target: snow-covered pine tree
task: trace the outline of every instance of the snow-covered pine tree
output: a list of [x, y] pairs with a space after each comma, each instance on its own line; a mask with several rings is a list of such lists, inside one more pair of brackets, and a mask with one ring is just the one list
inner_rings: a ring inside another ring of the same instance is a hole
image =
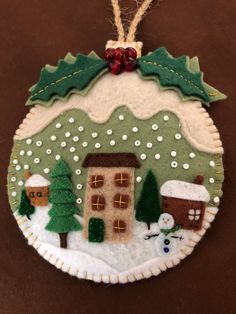
[[73, 187], [70, 179], [71, 171], [64, 161], [61, 159], [57, 161], [57, 162], [51, 174], [51, 184], [49, 190], [49, 200], [52, 204], [52, 207], [49, 211], [50, 220], [46, 227], [45, 226], [46, 230], [58, 233], [60, 237], [60, 246], [63, 248], [67, 248], [67, 238], [68, 232], [81, 230], [82, 226], [74, 216], [80, 209], [75, 205], [76, 197], [72, 191]]
[[158, 222], [159, 217], [162, 212], [160, 203], [158, 186], [156, 178], [152, 171], [153, 170], [149, 170], [146, 176], [138, 202], [136, 208], [136, 220], [147, 223], [148, 229], [150, 229], [150, 223], [154, 222]]
[[24, 215], [30, 220], [31, 220], [30, 215], [34, 214], [35, 210], [34, 206], [31, 205], [29, 200], [26, 194], [26, 191], [22, 189], [21, 198], [19, 209], [19, 213], [21, 216], [25, 216]]

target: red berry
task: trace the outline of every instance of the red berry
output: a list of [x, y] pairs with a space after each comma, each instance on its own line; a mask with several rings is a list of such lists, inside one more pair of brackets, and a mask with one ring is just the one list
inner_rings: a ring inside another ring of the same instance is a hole
[[114, 59], [122, 63], [124, 61], [125, 57], [125, 49], [121, 47], [119, 47], [115, 49], [115, 52]]
[[130, 59], [126, 59], [124, 63], [124, 65], [125, 71], [130, 72], [134, 71], [134, 70], [136, 66], [136, 60], [132, 58], [128, 58]]
[[125, 57], [128, 58], [136, 59], [137, 57], [137, 51], [132, 47], [127, 47], [125, 50]]
[[106, 49], [104, 54], [105, 60], [109, 61], [114, 59], [115, 51], [115, 49], [113, 48], [109, 48], [107, 49]]
[[122, 69], [122, 63], [116, 60], [115, 60], [111, 62], [110, 62], [109, 66], [110, 70], [111, 73], [115, 75], [116, 75], [120, 73], [121, 73]]

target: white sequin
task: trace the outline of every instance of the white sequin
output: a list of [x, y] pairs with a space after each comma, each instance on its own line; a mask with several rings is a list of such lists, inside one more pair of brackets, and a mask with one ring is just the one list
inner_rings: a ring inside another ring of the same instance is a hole
[[123, 135], [122, 138], [125, 142], [128, 138], [128, 136], [127, 135]]
[[149, 142], [146, 144], [147, 148], [152, 148], [153, 144], [150, 142]]
[[115, 146], [116, 143], [115, 140], [111, 140], [110, 143], [111, 146]]
[[62, 124], [61, 126], [61, 123], [57, 123], [56, 126], [57, 129], [61, 128]]
[[196, 156], [194, 152], [191, 152], [189, 155], [189, 157], [192, 159], [196, 157], [194, 156]]
[[28, 144], [32, 144], [32, 139], [27, 139], [26, 142]]
[[108, 129], [106, 133], [109, 135], [110, 135], [114, 132], [110, 129]]
[[74, 161], [77, 162], [79, 161], [79, 156], [75, 155], [73, 158]]
[[155, 154], [155, 159], [159, 160], [160, 158], [160, 154]]
[[56, 155], [55, 158], [57, 160], [58, 160], [62, 157], [60, 155]]
[[146, 153], [145, 155], [144, 153], [140, 155], [141, 160], [145, 160], [147, 156], [146, 157]]
[[219, 197], [215, 196], [217, 197], [214, 197], [213, 201], [215, 202], [213, 203], [219, 203], [220, 200]]
[[101, 146], [101, 144], [100, 143], [96, 143], [95, 146], [95, 148], [99, 149]]
[[189, 169], [189, 164], [185, 163], [184, 165], [183, 163], [183, 169], [185, 169], [185, 170]]
[[175, 168], [179, 165], [178, 164], [176, 161], [172, 161], [171, 163], [171, 167], [174, 168]]
[[18, 183], [19, 186], [23, 186], [24, 184], [24, 182], [20, 180]]
[[176, 133], [175, 135], [175, 139], [178, 140], [180, 140], [182, 136], [181, 135], [180, 133]]
[[25, 170], [28, 170], [30, 168], [29, 165], [25, 164], [24, 167]]
[[132, 131], [136, 133], [137, 131], [138, 133], [138, 128], [137, 127], [133, 127], [132, 130]]
[[17, 195], [17, 192], [14, 191], [10, 194], [14, 197]]
[[71, 134], [70, 132], [66, 132], [65, 135], [66, 138], [68, 138], [72, 135]]
[[53, 152], [52, 151], [51, 149], [47, 149], [46, 152], [47, 155], [49, 155]]
[[75, 121], [76, 120], [72, 117], [70, 118], [69, 119], [69, 123], [74, 123]]
[[156, 131], [158, 129], [158, 125], [157, 124], [153, 124], [152, 126], [152, 130]]
[[92, 134], [92, 138], [97, 138], [98, 134], [99, 133], [93, 132]]
[[141, 145], [141, 142], [138, 140], [136, 140], [134, 144], [136, 145], [134, 146], [138, 146], [137, 147]]
[[21, 156], [24, 156], [25, 155], [25, 151], [23, 150], [21, 150], [20, 153]]
[[16, 177], [11, 177], [11, 182], [16, 182]]
[[136, 182], [140, 183], [142, 181], [142, 177], [141, 176], [137, 176], [139, 177], [136, 177]]
[[75, 173], [77, 174], [75, 175], [80, 175], [81, 174], [81, 170], [80, 169], [76, 169]]
[[27, 155], [30, 156], [32, 156], [33, 153], [30, 149], [28, 152], [27, 150]]
[[15, 169], [18, 171], [22, 170], [21, 169], [21, 166], [19, 165], [17, 165]]
[[168, 115], [164, 115], [163, 119], [164, 121], [168, 121], [169, 120], [169, 116]]
[[119, 115], [119, 120], [122, 121], [124, 120], [124, 116], [123, 115]]
[[209, 178], [209, 181], [212, 185], [215, 181], [215, 179], [213, 178]]
[[51, 138], [52, 141], [56, 141], [57, 137], [54, 135], [52, 135]]
[[16, 159], [14, 159], [13, 162], [13, 164], [16, 164], [14, 165], [18, 164], [18, 160]]
[[35, 162], [36, 164], [40, 163], [40, 159], [39, 158], [35, 158], [34, 160], [34, 164]]
[[83, 142], [82, 145], [83, 147], [87, 147], [88, 146], [88, 142]]
[[210, 161], [209, 164], [211, 167], [215, 167], [215, 162], [214, 161]]
[[41, 147], [42, 145], [42, 141], [37, 141], [36, 144], [36, 146]]
[[79, 141], [79, 137], [78, 136], [74, 136], [73, 139], [74, 142], [78, 142]]
[[81, 190], [83, 186], [81, 185], [83, 184], [77, 184], [77, 189]]
[[162, 142], [163, 141], [163, 137], [162, 136], [158, 136], [157, 139], [158, 142]]
[[78, 198], [76, 202], [78, 203], [76, 204], [81, 204], [82, 203], [82, 199], [80, 198]]
[[84, 127], [83, 126], [79, 126], [78, 129], [81, 133], [82, 132], [84, 131]]
[[75, 150], [75, 147], [72, 147], [69, 149], [71, 153], [75, 152], [76, 148]]
[[177, 156], [177, 152], [175, 151], [171, 151], [171, 155], [172, 157], [176, 157]]
[[66, 147], [67, 143], [64, 141], [62, 142], [61, 143], [61, 147]]
[[48, 168], [46, 168], [43, 170], [45, 174], [48, 174], [50, 171], [50, 169]]

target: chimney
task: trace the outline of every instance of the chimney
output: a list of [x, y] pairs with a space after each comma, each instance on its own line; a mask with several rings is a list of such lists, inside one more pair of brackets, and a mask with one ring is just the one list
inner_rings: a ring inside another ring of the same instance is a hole
[[25, 181], [27, 181], [32, 175], [29, 171], [25, 171], [24, 173]]
[[204, 177], [200, 175], [196, 176], [193, 182], [195, 184], [202, 185], [204, 181]]

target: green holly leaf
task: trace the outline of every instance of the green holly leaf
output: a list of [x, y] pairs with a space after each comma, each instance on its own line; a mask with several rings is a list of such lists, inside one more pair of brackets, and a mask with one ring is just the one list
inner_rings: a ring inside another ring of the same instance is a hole
[[167, 52], [166, 48], [162, 47], [149, 54], [138, 59], [137, 61], [139, 69], [139, 73], [143, 79], [151, 79], [157, 81], [163, 89], [176, 89], [181, 95], [183, 100], [196, 99], [201, 100], [204, 104], [221, 99], [225, 99], [227, 97], [212, 87], [203, 82], [203, 74], [199, 68], [198, 59], [196, 58], [191, 59], [186, 56], [182, 56], [176, 59]]
[[30, 89], [31, 96], [25, 105], [31, 105], [37, 103], [39, 103], [49, 107], [55, 99], [64, 99], [69, 96], [73, 92], [78, 93], [83, 95], [87, 93], [96, 80], [108, 70], [107, 66], [107, 62], [100, 58], [93, 52], [88, 55], [79, 54], [75, 57], [68, 53], [65, 59], [59, 60], [57, 67], [55, 67], [48, 65], [41, 70], [40, 78], [37, 84]]

